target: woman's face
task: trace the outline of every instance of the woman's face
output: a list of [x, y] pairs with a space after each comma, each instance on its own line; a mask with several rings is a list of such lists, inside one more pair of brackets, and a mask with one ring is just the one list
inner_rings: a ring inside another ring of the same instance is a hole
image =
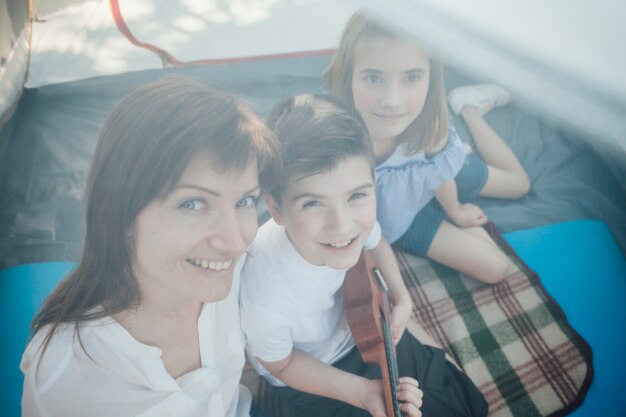
[[133, 270], [137, 278], [143, 299], [170, 300], [174, 302], [198, 301], [209, 302], [223, 300], [229, 293], [236, 263], [254, 238], [258, 228], [256, 206], [259, 195], [258, 175], [256, 162], [250, 163], [244, 172], [221, 172], [214, 168], [213, 159], [210, 154], [202, 154], [190, 162], [184, 171], [179, 182], [170, 193], [161, 199], [157, 197], [139, 213], [129, 233], [134, 242]]

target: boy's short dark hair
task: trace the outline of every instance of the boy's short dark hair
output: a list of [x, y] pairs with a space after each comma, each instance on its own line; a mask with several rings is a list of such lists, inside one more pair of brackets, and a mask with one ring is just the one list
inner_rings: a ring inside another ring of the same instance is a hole
[[267, 191], [277, 202], [281, 201], [282, 194], [291, 180], [331, 171], [342, 161], [350, 157], [363, 157], [368, 160], [374, 178], [375, 157], [372, 144], [364, 123], [358, 113], [348, 110], [336, 99], [328, 95], [302, 94], [287, 99], [277, 105], [270, 114], [266, 122], [274, 133], [282, 147], [282, 176]]

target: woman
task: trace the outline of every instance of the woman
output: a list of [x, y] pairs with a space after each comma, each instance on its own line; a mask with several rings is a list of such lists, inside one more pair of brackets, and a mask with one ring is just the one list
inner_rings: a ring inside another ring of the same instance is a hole
[[244, 362], [244, 340], [240, 329], [237, 297], [242, 256], [257, 232], [256, 204], [261, 189], [272, 180], [276, 146], [272, 134], [248, 108], [195, 82], [171, 77], [142, 87], [129, 94], [113, 111], [103, 127], [87, 183], [86, 241], [79, 265], [50, 296], [32, 323], [34, 334], [20, 364], [25, 377], [22, 407], [24, 416], [248, 416], [251, 403], [250, 393], [238, 385]]

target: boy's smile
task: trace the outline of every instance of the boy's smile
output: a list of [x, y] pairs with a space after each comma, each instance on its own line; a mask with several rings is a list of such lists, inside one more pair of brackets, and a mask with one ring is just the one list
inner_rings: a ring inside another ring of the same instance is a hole
[[340, 161], [337, 167], [330, 171], [305, 177], [289, 183], [283, 195], [280, 208], [272, 198], [268, 196], [268, 206], [276, 222], [284, 226], [289, 239], [301, 256], [313, 265], [325, 265], [335, 269], [348, 269], [357, 262], [364, 243], [373, 228], [376, 218], [376, 207], [374, 183], [370, 164], [365, 157], [350, 157]]

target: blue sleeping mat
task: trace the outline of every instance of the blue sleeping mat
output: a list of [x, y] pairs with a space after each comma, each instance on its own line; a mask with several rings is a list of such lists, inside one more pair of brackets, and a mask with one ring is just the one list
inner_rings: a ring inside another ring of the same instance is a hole
[[626, 372], [626, 262], [605, 224], [599, 221], [583, 220], [556, 224], [503, 234], [505, 238], [529, 267], [537, 273], [547, 291], [562, 308], [570, 324], [589, 344], [593, 352], [594, 378], [583, 404], [569, 415], [575, 417], [622, 417], [626, 415], [626, 391], [622, 386]]
[[[504, 234], [505, 238], [530, 268], [537, 272], [546, 289], [557, 301], [564, 311], [570, 323], [586, 340], [593, 349], [595, 376], [583, 404], [570, 415], [576, 417], [588, 417], [600, 415], [604, 417], [622, 417], [626, 408], [626, 396], [620, 382], [626, 370], [626, 262], [605, 224], [598, 221], [573, 221]], [[19, 370], [19, 363], [28, 335], [28, 325], [38, 306], [65, 274], [74, 267], [74, 263], [42, 263], [15, 267], [0, 272], [2, 301], [0, 310], [8, 337], [2, 344], [2, 360], [0, 364], [2, 395], [0, 415], [8, 417], [20, 416], [20, 401], [23, 378]]]
[[67, 262], [54, 262], [24, 265], [0, 271], [0, 315], [6, 335], [1, 345], [0, 362], [0, 416], [7, 417], [19, 417], [23, 378], [19, 368], [20, 359], [28, 338], [30, 321], [43, 301], [60, 281], [76, 264]]

